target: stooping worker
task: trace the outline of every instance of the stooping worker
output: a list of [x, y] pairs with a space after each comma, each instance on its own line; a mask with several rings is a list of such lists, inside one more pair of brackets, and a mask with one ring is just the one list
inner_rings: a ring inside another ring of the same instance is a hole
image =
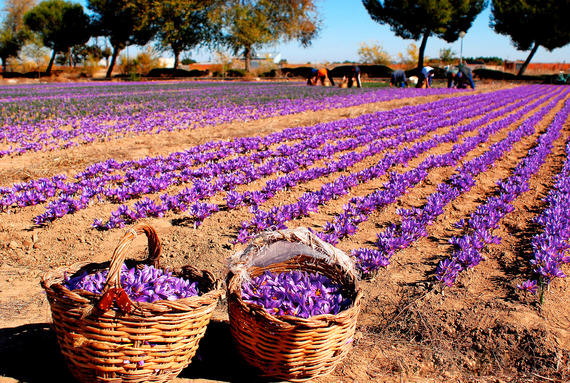
[[330, 85], [335, 86], [334, 81], [332, 77], [330, 76], [330, 72], [329, 70], [325, 68], [320, 68], [317, 73], [317, 77], [315, 85], [320, 81], [323, 86], [327, 86], [326, 81], [330, 82]]
[[329, 85], [325, 83], [327, 82], [331, 82], [329, 83], [334, 86], [334, 81], [330, 75], [330, 73], [327, 68], [322, 68], [318, 70], [314, 68], [312, 68], [308, 76], [307, 85], [317, 85], [320, 81], [323, 86]]
[[450, 88], [454, 87], [454, 80], [456, 73], [457, 75], [458, 70], [456, 67], [452, 67], [448, 65], [444, 67], [445, 71], [445, 75], [447, 80], [447, 87]]
[[418, 83], [416, 87], [418, 88], [423, 87], [424, 83], [426, 88], [431, 88], [432, 77], [434, 76], [434, 68], [429, 66], [424, 66], [421, 71], [420, 74]]
[[398, 70], [394, 70], [391, 74], [390, 81], [390, 87], [394, 86], [403, 88], [407, 87], [407, 79], [404, 71], [399, 69]]
[[461, 65], [458, 67], [458, 71], [454, 78], [455, 83], [457, 88], [466, 88], [468, 84], [472, 89], [475, 89], [475, 87], [472, 76], [472, 72], [470, 68], [465, 65]]
[[357, 65], [353, 65], [347, 77], [348, 81], [348, 88], [350, 88], [353, 86], [353, 82], [356, 81], [357, 87], [360, 88], [362, 87], [361, 82], [360, 76], [361, 72], [360, 69]]
[[315, 68], [311, 68], [307, 78], [307, 85], [316, 85], [317, 79], [318, 70]]

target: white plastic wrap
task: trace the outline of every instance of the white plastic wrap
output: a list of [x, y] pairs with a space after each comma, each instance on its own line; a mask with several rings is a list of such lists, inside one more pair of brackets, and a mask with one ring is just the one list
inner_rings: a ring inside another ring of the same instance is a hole
[[304, 255], [320, 259], [332, 264], [337, 264], [346, 272], [356, 277], [354, 263], [350, 257], [340, 250], [323, 241], [308, 229], [300, 226], [299, 228], [267, 232], [262, 233], [252, 240], [245, 250], [235, 253], [230, 259], [229, 266], [229, 270], [233, 275], [241, 274], [242, 281], [246, 281], [250, 279], [248, 271], [251, 267], [266, 267], [273, 264], [283, 262], [299, 255]]

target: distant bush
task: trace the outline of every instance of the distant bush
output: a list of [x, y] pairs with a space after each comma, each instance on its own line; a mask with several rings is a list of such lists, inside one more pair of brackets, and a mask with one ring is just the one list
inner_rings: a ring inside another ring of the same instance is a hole
[[488, 69], [475, 69], [472, 73], [481, 79], [502, 80], [513, 80], [517, 77], [515, 75], [511, 73]]
[[147, 77], [201, 77], [209, 75], [209, 71], [207, 70], [204, 71], [195, 69], [189, 71], [184, 69], [162, 68], [152, 68], [147, 75]]
[[514, 80], [526, 81], [539, 82], [545, 82], [549, 81], [549, 75], [544, 75], [536, 76], [528, 75], [518, 76], [512, 73], [495, 70], [485, 69], [476, 69], [472, 72], [479, 78], [482, 79], [501, 80], [505, 80], [509, 81]]
[[385, 78], [389, 77], [394, 70], [386, 65], [360, 65], [361, 75], [367, 75], [368, 77], [379, 78]]
[[2, 75], [3, 78], [19, 78], [24, 77], [24, 74], [19, 72], [3, 72]]
[[259, 77], [266, 78], [273, 78], [277, 77], [277, 70], [273, 69], [272, 70], [265, 72], [261, 73], [259, 76]]
[[246, 70], [242, 69], [230, 69], [226, 72], [226, 76], [229, 77], [245, 77], [249, 74], [248, 73]]
[[54, 77], [58, 76], [64, 71], [60, 70], [52, 70], [49, 76], [44, 72], [33, 71], [27, 72], [23, 75], [23, 77], [33, 79], [41, 77]]
[[307, 78], [313, 68], [311, 67], [299, 67], [295, 68], [282, 68], [281, 71], [284, 77], [300, 77]]

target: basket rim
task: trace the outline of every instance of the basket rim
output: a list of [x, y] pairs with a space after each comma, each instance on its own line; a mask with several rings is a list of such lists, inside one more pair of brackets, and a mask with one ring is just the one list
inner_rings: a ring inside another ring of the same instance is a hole
[[[316, 327], [322, 327], [332, 322], [343, 322], [349, 320], [356, 314], [354, 311], [360, 311], [361, 306], [364, 293], [357, 279], [351, 273], [346, 276], [350, 279], [354, 294], [354, 298], [348, 308], [336, 314], [320, 314], [307, 318], [303, 318], [291, 315], [275, 315], [271, 314], [262, 306], [244, 301], [241, 296], [241, 288], [243, 281], [242, 275], [229, 272], [226, 280], [226, 284], [228, 293], [228, 303], [234, 302], [239, 305], [241, 309], [260, 316], [271, 322], [283, 326], [294, 325]], [[282, 264], [288, 264], [288, 261], [274, 264], [268, 267], [257, 268], [259, 271], [267, 268]], [[333, 267], [325, 261], [319, 260], [324, 266]], [[312, 257], [300, 255], [292, 259], [304, 257], [310, 258]], [[295, 270], [295, 268], [291, 268], [290, 270]]]
[[[103, 293], [95, 293], [82, 289], [77, 289], [71, 290], [57, 279], [63, 280], [65, 273], [70, 271], [72, 274], [79, 273], [85, 269], [90, 269], [94, 273], [101, 272], [108, 269], [110, 261], [100, 262], [79, 261], [70, 265], [62, 266], [44, 273], [40, 281], [41, 286], [46, 290], [50, 290], [57, 295], [64, 295], [78, 305], [83, 305], [92, 304], [98, 301], [103, 295]], [[133, 302], [137, 307], [143, 311], [152, 311], [168, 309], [172, 309], [171, 305], [182, 305], [186, 304], [190, 306], [203, 305], [208, 305], [210, 300], [224, 299], [225, 291], [222, 280], [216, 277], [208, 270], [201, 270], [191, 265], [185, 265], [180, 267], [170, 269], [175, 276], [179, 277], [177, 270], [188, 269], [197, 274], [202, 274], [202, 279], [206, 280], [205, 284], [210, 284], [209, 289], [200, 295], [177, 299], [178, 300], [159, 300], [152, 302]], [[128, 260], [136, 265], [149, 265], [144, 260]], [[168, 268], [159, 268], [162, 270], [167, 270]], [[114, 307], [112, 311], [117, 311]]]

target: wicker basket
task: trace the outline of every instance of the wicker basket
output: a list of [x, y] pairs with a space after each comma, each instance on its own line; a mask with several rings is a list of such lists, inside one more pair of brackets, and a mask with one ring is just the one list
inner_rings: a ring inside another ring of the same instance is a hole
[[[323, 242], [305, 228], [263, 234], [255, 239], [244, 252], [233, 257], [227, 279], [229, 315], [232, 336], [237, 348], [247, 363], [259, 369], [262, 375], [292, 381], [303, 381], [330, 373], [344, 358], [352, 346], [352, 341], [361, 304], [362, 293], [357, 284], [357, 278], [352, 264], [344, 253]], [[241, 287], [244, 280], [261, 274], [267, 270], [277, 273], [296, 270], [322, 274], [343, 287], [352, 301], [352, 306], [336, 315], [328, 314], [316, 316], [306, 319], [286, 315], [282, 316], [272, 316], [262, 307], [244, 302], [241, 297]], [[279, 250], [284, 241], [291, 243], [284, 257], [275, 256], [276, 250], [268, 258], [262, 255], [275, 244]], [[278, 259], [276, 263], [268, 263], [268, 259]]]
[[[82, 290], [71, 291], [62, 285], [65, 276], [79, 275], [85, 271], [92, 273], [109, 269], [103, 293], [113, 288], [120, 288], [120, 271], [124, 263], [131, 267], [144, 263], [159, 267], [160, 243], [155, 230], [146, 224], [138, 224], [128, 231], [117, 245], [110, 262], [96, 263], [81, 262], [67, 267], [61, 267], [45, 274], [41, 281], [51, 307], [54, 328], [62, 352], [73, 375], [81, 382], [165, 382], [176, 377], [190, 362], [197, 350], [199, 341], [203, 336], [217, 303], [224, 293], [220, 282], [211, 273], [188, 266], [174, 270], [173, 275], [198, 282], [202, 295], [178, 300], [132, 303], [133, 312], [127, 313], [113, 308], [103, 313], [100, 303], [103, 295], [95, 294]], [[148, 238], [149, 257], [146, 262], [138, 261], [124, 262], [125, 254], [133, 240], [143, 232]]]

